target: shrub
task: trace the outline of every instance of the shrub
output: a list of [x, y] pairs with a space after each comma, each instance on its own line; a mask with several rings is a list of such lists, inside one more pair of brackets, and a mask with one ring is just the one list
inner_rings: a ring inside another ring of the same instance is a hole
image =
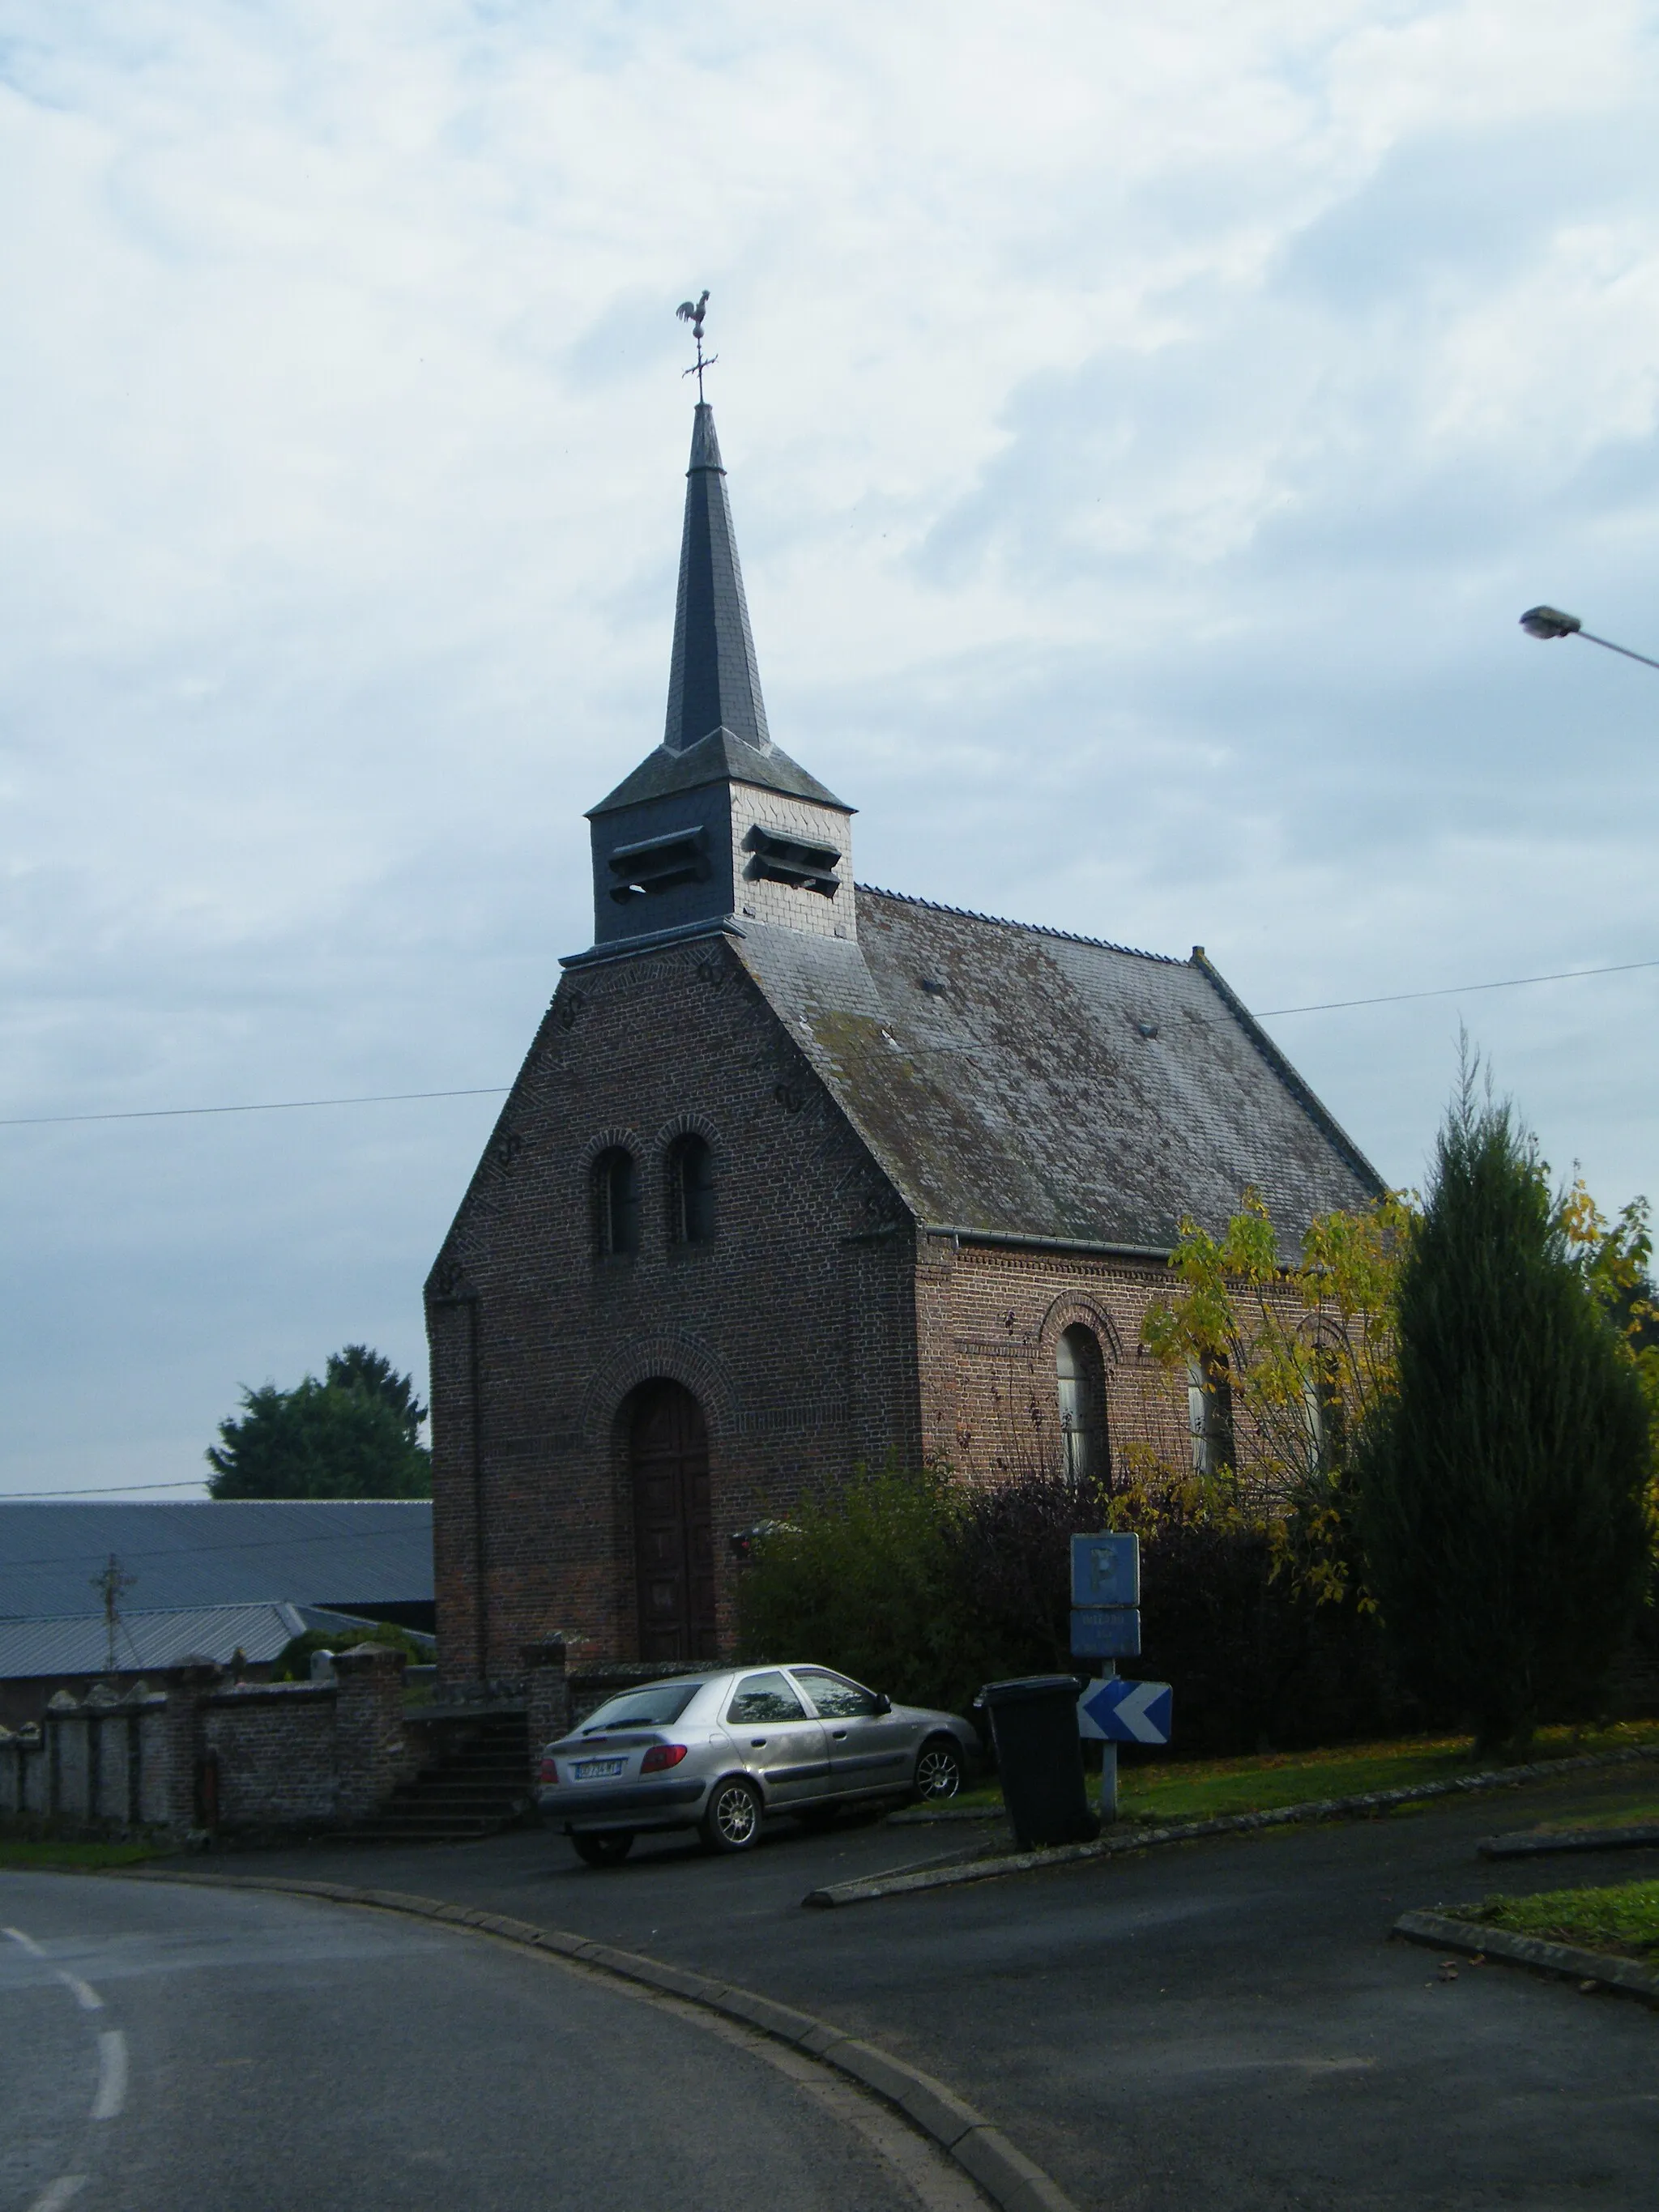
[[393, 1623], [373, 1623], [328, 1630], [310, 1630], [289, 1640], [273, 1664], [270, 1679], [275, 1681], [308, 1680], [312, 1657], [318, 1650], [341, 1651], [364, 1643], [383, 1644], [403, 1651], [408, 1664], [423, 1664], [430, 1658], [430, 1651], [408, 1631]]
[[738, 1583], [738, 1656], [741, 1662], [811, 1660], [835, 1667], [903, 1702], [948, 1704], [958, 1677], [951, 1656], [961, 1611], [950, 1571], [948, 1537], [957, 1508], [947, 1478], [933, 1470], [912, 1474], [890, 1468], [878, 1473], [860, 1468], [836, 1496], [792, 1507], [794, 1519], [760, 1537]]
[[1033, 1468], [994, 1487], [966, 1490], [940, 1473], [859, 1474], [837, 1499], [799, 1510], [795, 1525], [764, 1536], [738, 1583], [741, 1660], [813, 1657], [908, 1701], [965, 1711], [984, 1681], [1036, 1672], [1070, 1672], [1070, 1536], [1113, 1525], [1142, 1536], [1144, 1659], [1124, 1668], [1170, 1680], [1176, 1689], [1178, 1741], [1185, 1751], [1216, 1753], [1372, 1734], [1396, 1714], [1375, 1626], [1353, 1599], [1325, 1602], [1285, 1572], [1267, 1524], [1248, 1521], [1217, 1487], [1157, 1474], [1127, 1489], [1093, 1488]]

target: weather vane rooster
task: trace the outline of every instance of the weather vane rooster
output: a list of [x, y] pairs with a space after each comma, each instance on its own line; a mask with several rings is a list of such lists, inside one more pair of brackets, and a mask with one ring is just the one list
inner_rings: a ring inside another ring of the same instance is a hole
[[703, 350], [703, 326], [709, 294], [705, 288], [697, 301], [684, 301], [676, 309], [677, 317], [691, 326], [696, 346], [696, 359], [693, 366], [684, 372], [684, 375], [696, 374], [699, 388], [699, 404], [704, 404], [703, 377], [705, 369], [717, 362], [719, 356], [705, 356]]

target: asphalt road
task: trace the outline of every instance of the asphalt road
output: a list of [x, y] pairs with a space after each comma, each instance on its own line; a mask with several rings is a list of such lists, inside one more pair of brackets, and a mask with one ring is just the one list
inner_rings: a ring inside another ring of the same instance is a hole
[[796, 2212], [962, 2212], [981, 2202], [969, 2185], [885, 2109], [806, 2061], [786, 2064], [763, 2039], [501, 1944], [387, 1916], [259, 1893], [73, 1876], [0, 1875], [0, 2212], [704, 2212], [736, 2203]]
[[818, 1884], [968, 1844], [961, 1829], [876, 1826], [809, 1838], [785, 1825], [750, 1859], [707, 1860], [678, 1841], [640, 1847], [623, 1868], [600, 1874], [578, 1867], [561, 1838], [520, 1832], [477, 1845], [367, 1852], [330, 1848], [224, 1861], [437, 1895], [588, 1934], [744, 1984], [873, 2039], [945, 2079], [1085, 2205], [1103, 2212], [1281, 2212], [1296, 2206], [1394, 2212], [1650, 2208], [1659, 2195], [1659, 2015], [1508, 1967], [1463, 1966], [1442, 1982], [1435, 1954], [1388, 1940], [1391, 1921], [1405, 1908], [1659, 1873], [1659, 1852], [1628, 1852], [1607, 1861], [1485, 1864], [1473, 1852], [1480, 1835], [1653, 1795], [1652, 1773], [1507, 1791], [1368, 1823], [1279, 1831], [824, 1913], [800, 1910], [801, 1895]]

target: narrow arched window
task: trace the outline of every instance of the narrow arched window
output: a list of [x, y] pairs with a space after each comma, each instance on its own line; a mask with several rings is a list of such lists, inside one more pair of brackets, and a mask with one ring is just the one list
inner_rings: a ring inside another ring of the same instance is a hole
[[636, 1253], [639, 1243], [639, 1194], [637, 1164], [631, 1152], [618, 1146], [603, 1152], [594, 1164], [594, 1204], [597, 1233], [597, 1247], [601, 1257]]
[[1056, 1346], [1056, 1382], [1059, 1402], [1063, 1472], [1075, 1484], [1106, 1481], [1110, 1470], [1104, 1364], [1097, 1340], [1088, 1328], [1075, 1323], [1062, 1333]]
[[1340, 1357], [1334, 1346], [1322, 1343], [1313, 1349], [1311, 1369], [1304, 1374], [1303, 1388], [1310, 1464], [1311, 1472], [1329, 1474], [1342, 1466], [1346, 1443], [1346, 1421]]
[[672, 1242], [696, 1246], [712, 1242], [714, 1232], [714, 1187], [713, 1156], [708, 1144], [699, 1135], [687, 1133], [676, 1140], [669, 1153], [668, 1214]]
[[1192, 1462], [1195, 1474], [1212, 1476], [1233, 1466], [1235, 1456], [1232, 1390], [1226, 1354], [1218, 1353], [1188, 1359], [1188, 1402]]

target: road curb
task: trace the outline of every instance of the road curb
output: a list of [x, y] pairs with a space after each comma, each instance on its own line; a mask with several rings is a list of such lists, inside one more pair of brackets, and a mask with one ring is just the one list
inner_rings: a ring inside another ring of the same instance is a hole
[[1207, 1820], [1104, 1835], [1096, 1841], [975, 1860], [940, 1869], [860, 1878], [811, 1891], [802, 1899], [803, 1906], [831, 1908], [993, 1880], [1223, 1835], [1252, 1833], [1279, 1826], [1334, 1820], [1368, 1818], [1393, 1808], [1659, 1759], [1659, 1746], [1641, 1746], [1620, 1751], [1542, 1761], [1443, 1780], [1273, 1808], [1261, 1813], [1216, 1816]]
[[1659, 1824], [1644, 1824], [1627, 1827], [1561, 1832], [1550, 1836], [1521, 1832], [1483, 1838], [1476, 1846], [1479, 1856], [1491, 1861], [1659, 1846]]
[[1073, 2202], [1004, 2135], [945, 2084], [907, 2063], [823, 2021], [742, 1988], [563, 1930], [548, 1929], [505, 1916], [404, 1893], [356, 1887], [328, 1881], [139, 1867], [112, 1870], [118, 1878], [272, 1892], [377, 1909], [474, 1929], [526, 1948], [544, 1950], [708, 2009], [803, 2051], [890, 2102], [968, 2174], [1002, 2212], [1078, 2212]]
[[1659, 2008], [1659, 1975], [1637, 1963], [1572, 1947], [1518, 1935], [1428, 1911], [1413, 1911], [1401, 1915], [1394, 1924], [1393, 1934], [1416, 1943], [1520, 1964], [1552, 1975], [1636, 1998]]

